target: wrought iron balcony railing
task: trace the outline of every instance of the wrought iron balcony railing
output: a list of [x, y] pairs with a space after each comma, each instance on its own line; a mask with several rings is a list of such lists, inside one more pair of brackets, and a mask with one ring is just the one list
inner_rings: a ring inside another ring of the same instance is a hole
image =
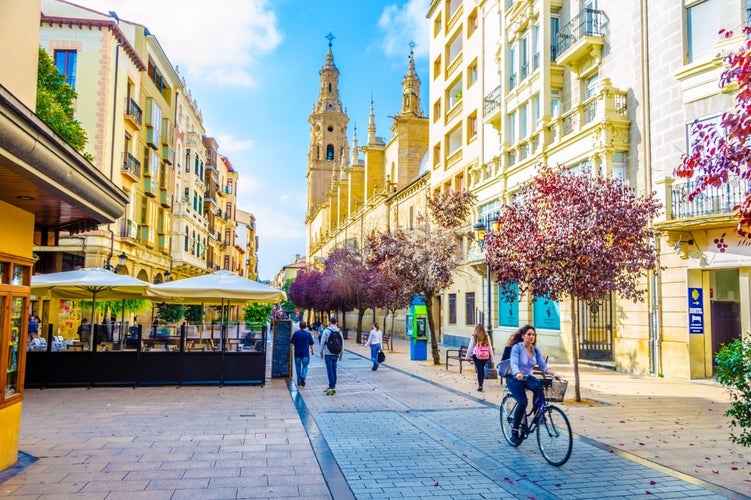
[[602, 28], [606, 20], [604, 11], [591, 9], [584, 9], [571, 20], [571, 21], [561, 28], [557, 35], [557, 45], [556, 54], [560, 55], [580, 40], [586, 36], [605, 37]]
[[709, 186], [699, 195], [689, 202], [689, 195], [697, 188], [697, 183], [692, 181], [672, 186], [671, 191], [671, 199], [672, 219], [678, 219], [712, 215], [727, 214], [734, 212], [735, 208], [743, 201], [749, 189], [749, 181], [739, 177], [731, 177], [725, 184], [719, 187]]

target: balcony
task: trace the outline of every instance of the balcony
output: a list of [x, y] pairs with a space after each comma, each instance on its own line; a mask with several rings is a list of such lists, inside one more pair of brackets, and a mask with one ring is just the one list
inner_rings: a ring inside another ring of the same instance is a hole
[[496, 130], [500, 129], [501, 117], [501, 87], [500, 85], [486, 95], [484, 99], [483, 112], [484, 122], [492, 125]]
[[138, 239], [138, 224], [131, 220], [127, 219], [120, 219], [120, 225], [119, 236], [122, 238], [128, 238], [134, 241]]
[[174, 149], [168, 146], [163, 145], [162, 148], [162, 161], [170, 165], [174, 165], [174, 155], [175, 157]]
[[171, 203], [171, 197], [169, 192], [167, 188], [165, 187], [161, 187], [160, 190], [160, 195], [159, 197], [160, 205], [165, 208], [171, 208], [172, 204]]
[[607, 21], [604, 11], [591, 9], [585, 9], [577, 15], [557, 33], [556, 62], [561, 65], [570, 67], [577, 77], [582, 77], [583, 73], [599, 65], [604, 41], [604, 32], [603, 27]]
[[[629, 126], [627, 103], [627, 93], [614, 88], [608, 78], [604, 78], [596, 95], [584, 101], [569, 111], [551, 120], [548, 124], [551, 142], [561, 142], [573, 134], [579, 134], [595, 127], [599, 124], [605, 125], [610, 122], [611, 126], [604, 129], [611, 137], [597, 139], [609, 144], [611, 139], [613, 146], [621, 146], [616, 139], [622, 135], [621, 129]], [[627, 139], [627, 133], [623, 136]]]
[[158, 131], [151, 127], [147, 127], [146, 136], [146, 143], [151, 149], [158, 150], [159, 137], [157, 135]]
[[154, 198], [156, 197], [157, 188], [157, 184], [156, 180], [150, 177], [144, 177], [144, 194], [149, 197]]
[[143, 114], [141, 108], [137, 104], [132, 98], [126, 98], [125, 109], [125, 119], [136, 129], [140, 130], [142, 124]]
[[718, 187], [710, 186], [692, 200], [689, 199], [690, 194], [694, 192], [697, 186], [696, 182], [690, 181], [676, 185], [671, 182], [666, 182], [670, 203], [670, 212], [666, 214], [667, 218], [674, 220], [681, 219], [688, 219], [700, 217], [704, 218], [718, 216], [733, 215], [736, 209], [745, 198], [747, 193], [751, 186], [749, 180], [735, 176], [730, 178], [724, 185]]
[[129, 176], [132, 180], [137, 181], [140, 179], [141, 173], [141, 167], [140, 163], [133, 155], [129, 153], [125, 153], [122, 167], [121, 172]]

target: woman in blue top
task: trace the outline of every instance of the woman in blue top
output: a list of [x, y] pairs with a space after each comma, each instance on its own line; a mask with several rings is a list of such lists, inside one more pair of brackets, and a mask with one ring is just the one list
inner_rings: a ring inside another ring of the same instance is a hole
[[533, 368], [537, 365], [543, 373], [553, 376], [557, 374], [547, 366], [540, 350], [536, 345], [536, 333], [534, 327], [530, 325], [524, 325], [509, 339], [509, 344], [513, 345], [510, 356], [510, 369], [506, 377], [508, 389], [518, 402], [513, 420], [513, 440], [519, 440], [519, 426], [528, 405], [526, 390], [532, 391], [534, 395], [533, 403], [537, 404], [543, 398], [541, 381], [532, 375]]

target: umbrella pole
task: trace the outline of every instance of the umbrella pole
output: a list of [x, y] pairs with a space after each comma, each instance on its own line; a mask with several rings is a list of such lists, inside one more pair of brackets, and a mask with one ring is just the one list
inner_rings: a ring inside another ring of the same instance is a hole
[[123, 344], [124, 337], [125, 321], [125, 311], [126, 299], [122, 299], [122, 307], [121, 322], [119, 330], [119, 337], [118, 337], [120, 345], [120, 349], [122, 350], [123, 348], [122, 344]]
[[97, 291], [93, 291], [92, 302], [92, 310], [90, 326], [91, 329], [89, 338], [90, 342], [90, 351], [94, 351], [95, 347], [94, 341], [96, 329], [95, 313], [96, 295]]

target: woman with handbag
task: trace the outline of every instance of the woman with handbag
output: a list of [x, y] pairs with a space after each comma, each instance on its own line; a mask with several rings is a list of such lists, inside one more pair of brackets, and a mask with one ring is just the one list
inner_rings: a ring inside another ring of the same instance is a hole
[[492, 344], [483, 324], [477, 324], [472, 334], [470, 342], [467, 351], [466, 359], [474, 362], [477, 374], [478, 385], [477, 392], [483, 392], [483, 385], [485, 377], [485, 366], [489, 361], [493, 367], [494, 356]]
[[373, 364], [372, 369], [374, 371], [378, 369], [379, 364], [378, 355], [381, 349], [383, 335], [377, 324], [374, 321], [373, 327], [369, 333], [365, 346], [370, 346], [371, 360]]

